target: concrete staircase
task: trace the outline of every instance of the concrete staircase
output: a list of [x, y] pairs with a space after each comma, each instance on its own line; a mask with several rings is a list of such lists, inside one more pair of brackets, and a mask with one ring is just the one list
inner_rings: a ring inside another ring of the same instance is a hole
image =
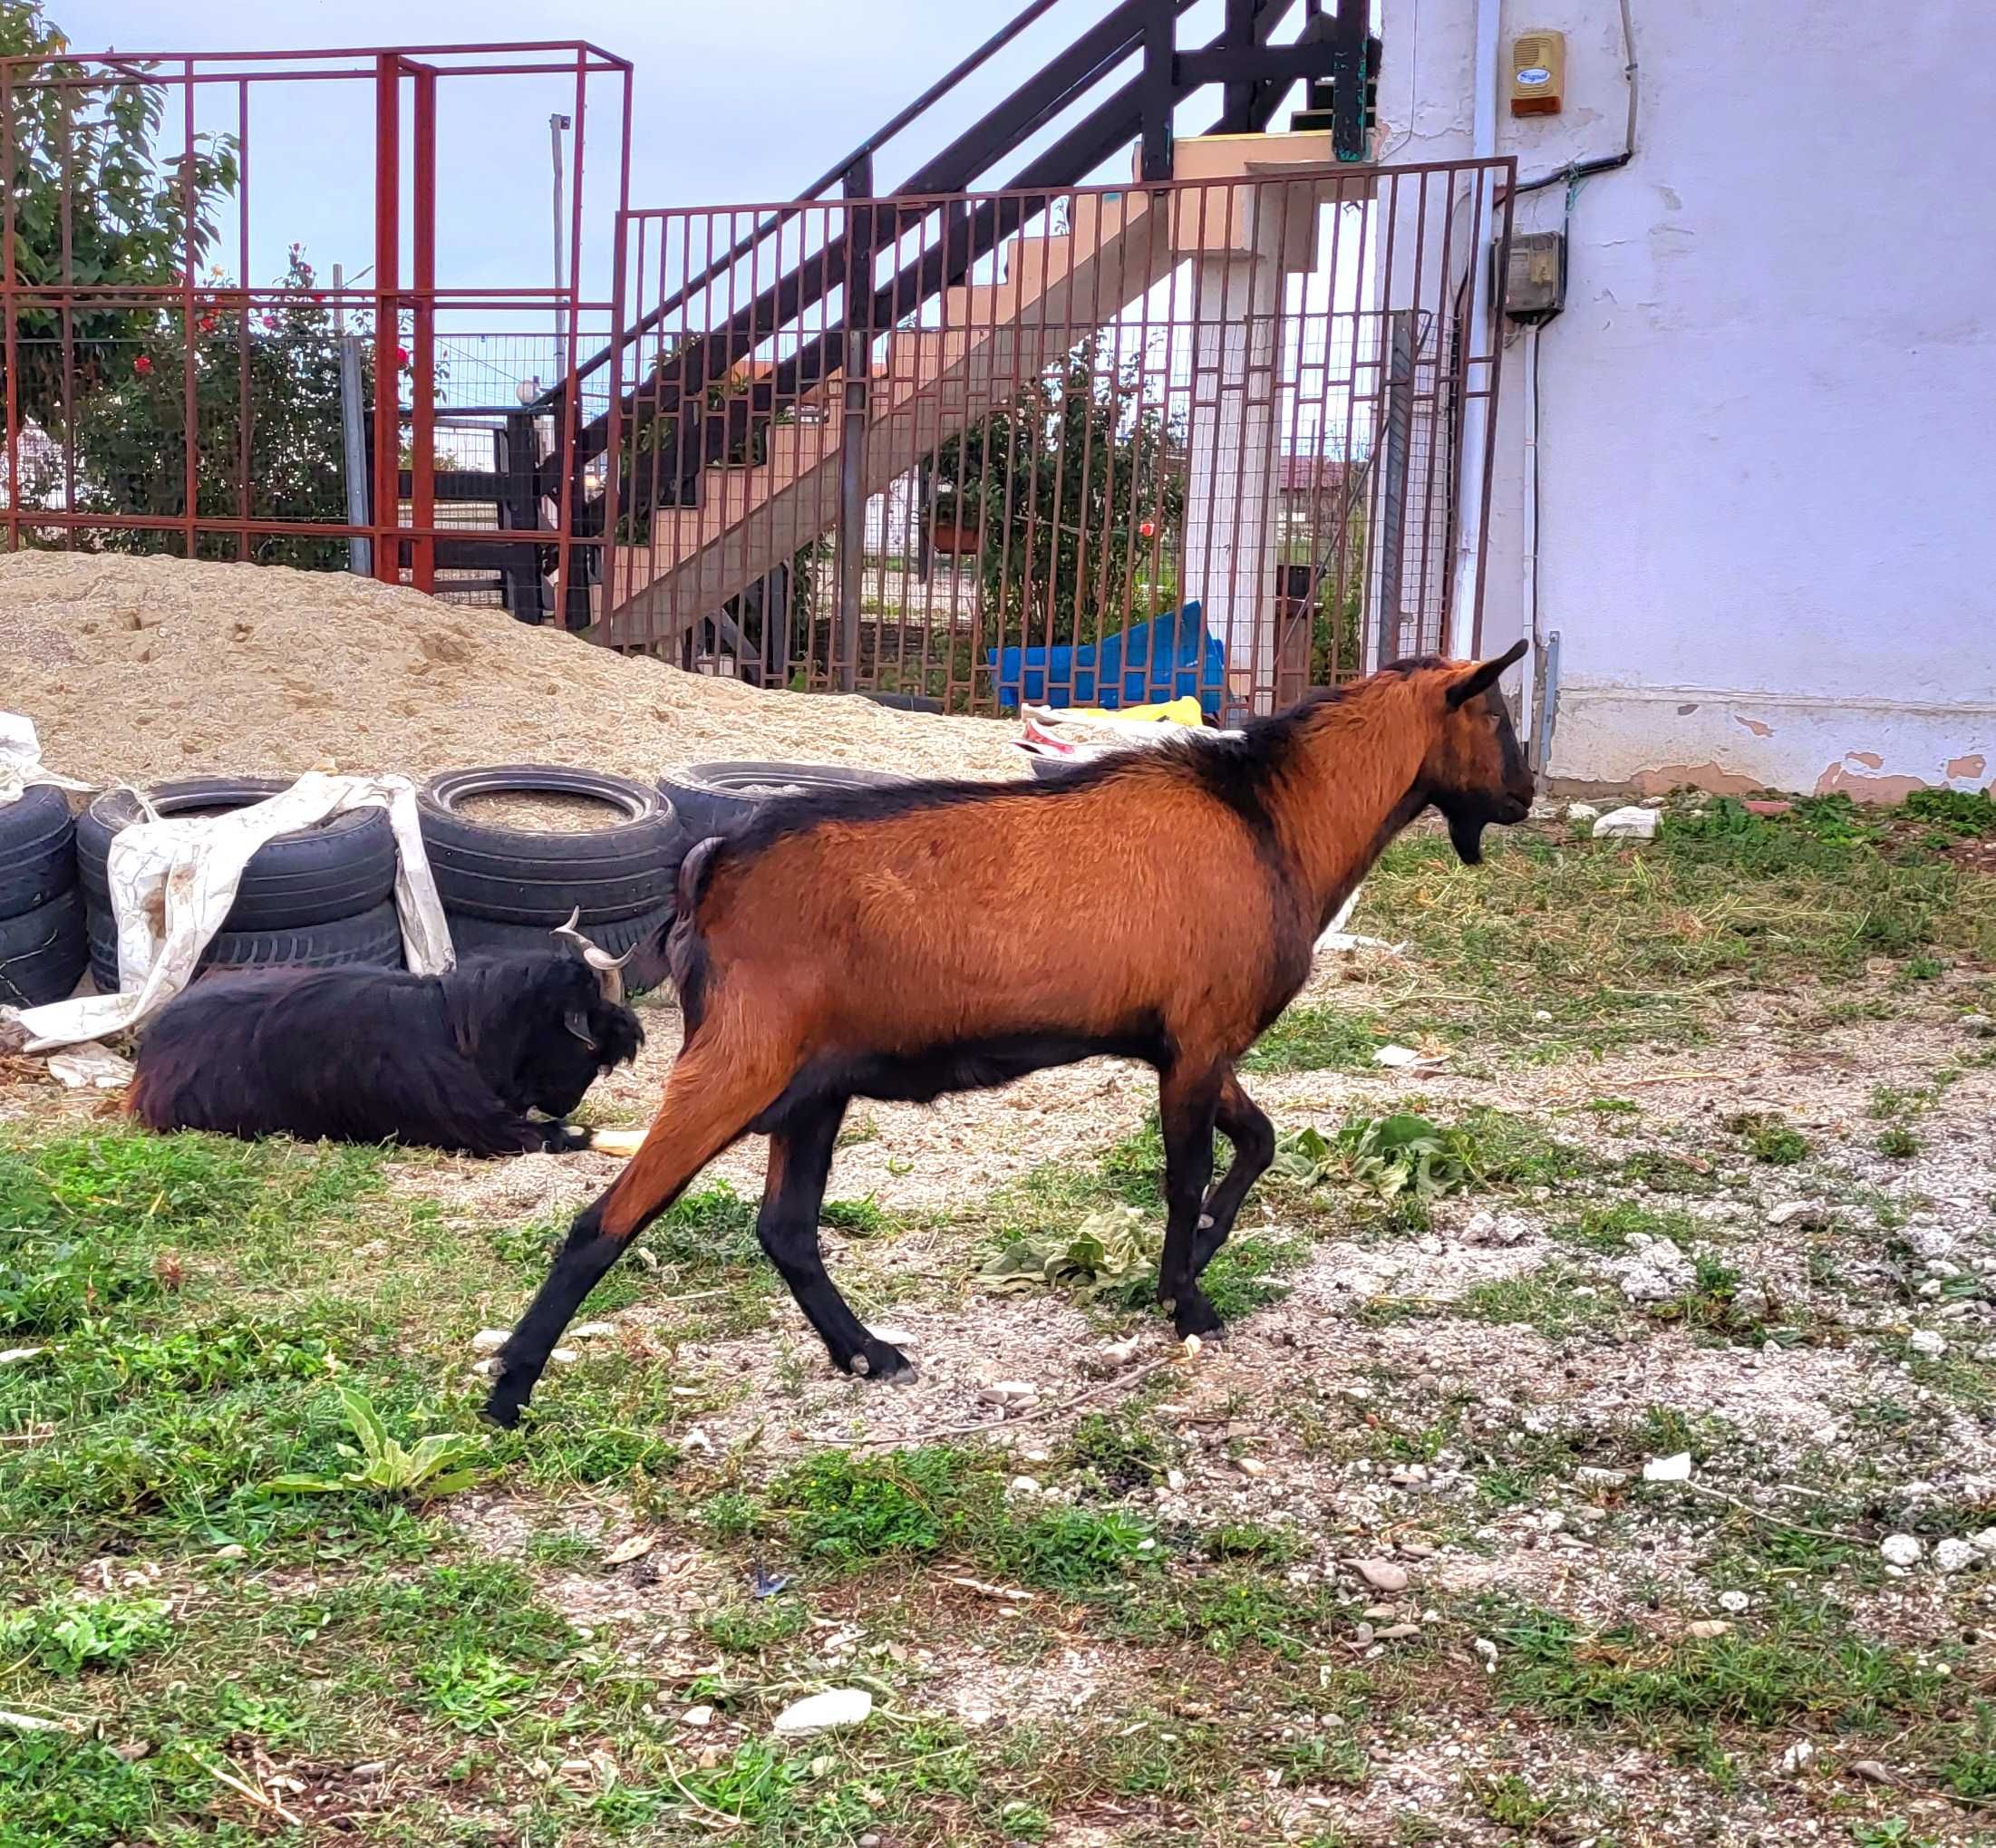
[[[1018, 236], [1000, 249], [1000, 281], [957, 285], [941, 293], [935, 324], [895, 330], [868, 379], [863, 483], [868, 496], [882, 492], [946, 440], [987, 416], [1188, 259], [1269, 255], [1270, 189], [1266, 185], [1073, 193], [1066, 231]], [[603, 641], [622, 648], [666, 644], [836, 525], [847, 430], [841, 379], [834, 375], [768, 430], [765, 457], [752, 465], [707, 465], [696, 506], [654, 509], [648, 546], [617, 547], [609, 590], [616, 599], [598, 627]], [[1328, 132], [1202, 137], [1177, 144], [1175, 167], [1178, 181], [1294, 179], [1278, 191], [1282, 268], [1306, 271], [1315, 260], [1317, 206], [1326, 199], [1363, 198], [1363, 182], [1335, 174], [1334, 164]]]

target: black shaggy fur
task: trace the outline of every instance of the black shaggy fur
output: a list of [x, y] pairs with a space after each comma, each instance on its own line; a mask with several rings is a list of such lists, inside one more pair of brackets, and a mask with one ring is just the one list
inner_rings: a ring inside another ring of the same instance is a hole
[[[635, 1059], [644, 1034], [633, 1012], [603, 1000], [596, 975], [566, 950], [469, 961], [440, 978], [378, 969], [275, 970], [208, 977], [170, 1003], [144, 1038], [127, 1108], [150, 1130], [204, 1129], [246, 1137], [272, 1133], [363, 1143], [395, 1141], [488, 1156], [580, 1147], [585, 1137], [562, 1121], [599, 1074]], [[570, 1029], [570, 1018], [588, 1033], [586, 1042]]]

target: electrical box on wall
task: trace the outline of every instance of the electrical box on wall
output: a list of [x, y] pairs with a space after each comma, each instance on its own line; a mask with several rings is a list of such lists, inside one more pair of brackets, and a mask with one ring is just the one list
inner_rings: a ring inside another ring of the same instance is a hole
[[1509, 242], [1507, 263], [1496, 293], [1501, 312], [1511, 321], [1529, 324], [1544, 323], [1563, 310], [1566, 264], [1566, 240], [1563, 231], [1514, 233]]
[[1510, 52], [1510, 111], [1514, 117], [1557, 114], [1562, 109], [1565, 92], [1566, 40], [1563, 31], [1532, 30], [1519, 34], [1512, 42]]

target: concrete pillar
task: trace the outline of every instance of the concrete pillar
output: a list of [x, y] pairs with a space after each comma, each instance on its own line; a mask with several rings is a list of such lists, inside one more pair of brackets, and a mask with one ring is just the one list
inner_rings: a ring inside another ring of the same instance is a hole
[[1230, 713], [1273, 711], [1276, 661], [1277, 477], [1283, 267], [1274, 255], [1220, 252], [1197, 256], [1193, 262], [1194, 344], [1182, 596], [1201, 601], [1206, 630], [1225, 643], [1226, 660], [1226, 707]]

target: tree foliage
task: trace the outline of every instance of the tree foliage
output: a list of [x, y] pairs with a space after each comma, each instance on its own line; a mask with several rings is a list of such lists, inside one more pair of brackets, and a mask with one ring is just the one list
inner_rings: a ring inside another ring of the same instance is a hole
[[[26, 289], [113, 284], [170, 288], [202, 263], [216, 237], [216, 206], [237, 184], [237, 150], [232, 136], [204, 136], [167, 160], [154, 155], [169, 93], [136, 62], [110, 82], [64, 55], [69, 42], [35, 0], [0, 0], [0, 56], [43, 61], [16, 66], [5, 103], [5, 131], [11, 141], [13, 256], [16, 284]], [[71, 409], [128, 362], [140, 309], [93, 305], [72, 311], [67, 357], [61, 308], [52, 305], [23, 305], [15, 314], [16, 390], [22, 415], [55, 434]]]
[[979, 534], [978, 565], [987, 611], [1002, 615], [1007, 631], [1032, 643], [1087, 641], [1156, 614], [1175, 600], [1176, 587], [1164, 580], [1164, 561], [1176, 556], [1185, 512], [1183, 432], [1156, 403], [1146, 402], [1138, 362], [1105, 363], [1099, 336], [1074, 349], [1062, 366], [1026, 384], [1009, 404], [940, 446], [935, 464], [936, 524]]

